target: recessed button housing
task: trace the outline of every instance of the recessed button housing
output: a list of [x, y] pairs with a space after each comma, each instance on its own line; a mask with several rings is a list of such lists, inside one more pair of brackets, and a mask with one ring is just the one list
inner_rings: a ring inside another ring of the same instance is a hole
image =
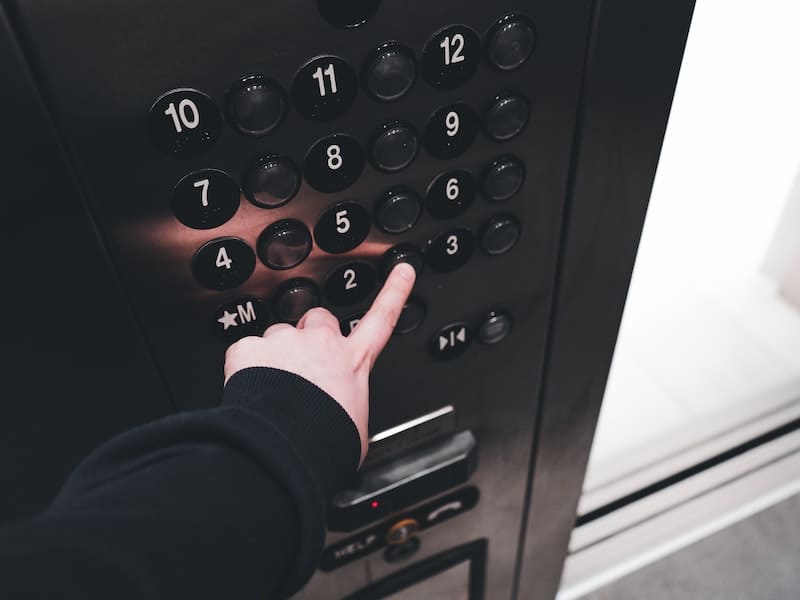
[[409, 244], [402, 244], [392, 248], [385, 253], [381, 262], [381, 273], [384, 279], [388, 277], [394, 267], [401, 263], [406, 263], [411, 265], [415, 269], [417, 280], [421, 276], [424, 264], [424, 260], [421, 252], [416, 248]]
[[228, 118], [232, 126], [242, 133], [251, 136], [262, 136], [273, 130], [282, 122], [288, 110], [288, 99], [282, 87], [276, 82], [259, 75], [252, 75], [241, 80], [228, 94], [227, 109]]
[[287, 219], [272, 224], [265, 229], [259, 237], [257, 244], [258, 255], [261, 261], [268, 267], [275, 270], [287, 270], [300, 264], [310, 254], [312, 247], [311, 234], [303, 223], [297, 220]]
[[493, 216], [482, 226], [480, 243], [483, 251], [490, 256], [496, 256], [504, 254], [510, 251], [516, 244], [519, 239], [521, 231], [521, 227], [519, 221], [513, 216], [509, 214], [498, 214]]
[[535, 30], [532, 23], [527, 18], [512, 14], [503, 17], [491, 28], [486, 39], [486, 50], [489, 61], [496, 68], [505, 71], [515, 70], [523, 65], [530, 57], [535, 47], [536, 41]]
[[322, 17], [332, 25], [339, 28], [353, 28], [358, 27], [365, 23], [374, 16], [378, 9], [380, 4], [380, 0], [317, 0], [317, 5]]
[[279, 320], [284, 322], [295, 323], [310, 309], [321, 305], [321, 295], [316, 285], [313, 281], [301, 278], [286, 281], [278, 290], [275, 296], [273, 307], [274, 313]]
[[386, 102], [396, 101], [408, 93], [414, 85], [416, 77], [416, 63], [413, 53], [405, 47], [392, 42], [381, 46], [370, 56], [365, 65], [363, 72], [364, 85], [371, 96], [379, 101]]
[[297, 167], [289, 158], [278, 155], [267, 155], [258, 158], [245, 174], [243, 184], [243, 191], [250, 202], [258, 207], [270, 209], [282, 206], [291, 200], [296, 194], [299, 189], [301, 179]]
[[490, 201], [497, 202], [509, 200], [519, 192], [525, 180], [526, 172], [524, 165], [520, 160], [512, 156], [502, 156], [492, 161], [484, 171], [482, 178], [481, 189], [483, 195]]
[[198, 250], [192, 260], [192, 271], [196, 280], [205, 287], [214, 290], [224, 290], [236, 288], [247, 280], [254, 271], [256, 261], [254, 252], [243, 240], [232, 237], [226, 237], [209, 241]]
[[529, 120], [529, 105], [527, 99], [516, 93], [505, 93], [497, 96], [485, 113], [485, 127], [487, 135], [494, 141], [503, 142], [512, 139], [523, 131]]
[[192, 228], [202, 230], [215, 228], [225, 223], [232, 218], [239, 208], [240, 200], [240, 190], [238, 184], [228, 175], [222, 171], [211, 169], [207, 169], [189, 174], [178, 182], [173, 192], [172, 209], [177, 219], [185, 225]]
[[513, 321], [509, 314], [504, 311], [497, 310], [490, 312], [484, 317], [479, 326], [477, 332], [477, 337], [480, 342], [487, 345], [494, 345], [504, 340], [511, 332], [513, 325]]
[[198, 156], [212, 146], [221, 133], [222, 118], [219, 109], [210, 97], [196, 89], [180, 88], [166, 93], [157, 99], [150, 109], [147, 122], [148, 131], [153, 144], [165, 153], [175, 156]]
[[415, 158], [419, 149], [419, 141], [417, 133], [411, 125], [400, 122], [394, 122], [383, 125], [373, 138], [371, 153], [372, 164], [378, 170], [389, 173], [397, 172], [409, 166]]
[[399, 186], [386, 191], [378, 201], [375, 212], [376, 223], [384, 232], [394, 234], [404, 233], [412, 228], [416, 223], [421, 215], [422, 205], [420, 198], [414, 190], [403, 186]]

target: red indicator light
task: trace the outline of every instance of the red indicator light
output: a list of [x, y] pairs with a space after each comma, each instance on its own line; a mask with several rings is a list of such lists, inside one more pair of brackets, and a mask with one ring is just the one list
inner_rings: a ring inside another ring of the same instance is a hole
[[379, 502], [375, 500], [374, 499], [371, 503], [371, 508], [373, 509], [377, 509], [379, 506]]

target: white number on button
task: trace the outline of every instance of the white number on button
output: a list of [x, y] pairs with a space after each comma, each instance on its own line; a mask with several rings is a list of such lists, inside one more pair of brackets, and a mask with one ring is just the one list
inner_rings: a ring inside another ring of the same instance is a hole
[[347, 215], [349, 214], [347, 210], [336, 211], [335, 217], [336, 221], [336, 229], [338, 233], [343, 234], [347, 233], [350, 229], [351, 225], [351, 222]]
[[448, 136], [453, 137], [458, 133], [460, 125], [460, 120], [459, 115], [454, 111], [450, 111], [446, 116], [445, 122], [446, 126], [446, 131]]
[[327, 163], [330, 170], [339, 170], [343, 165], [343, 159], [341, 153], [341, 146], [334, 144], [327, 148], [327, 155], [328, 159]]
[[345, 290], [351, 290], [357, 288], [356, 277], [356, 272], [352, 269], [346, 269], [343, 274], [345, 281]]
[[201, 189], [201, 202], [203, 207], [209, 207], [208, 196], [208, 192], [210, 184], [210, 179], [204, 179], [194, 182], [193, 187]]
[[216, 260], [216, 267], [221, 268], [231, 269], [232, 264], [232, 260], [229, 258], [225, 247], [220, 247]]
[[189, 99], [184, 99], [179, 102], [177, 109], [174, 102], [169, 104], [164, 113], [172, 118], [174, 127], [177, 133], [181, 133], [184, 127], [191, 129], [198, 127], [200, 120], [199, 112], [195, 103]]
[[446, 187], [446, 195], [449, 200], [453, 201], [457, 199], [460, 193], [459, 183], [457, 178], [452, 178], [448, 180]]
[[455, 235], [449, 235], [446, 241], [446, 246], [447, 244], [446, 250], [447, 254], [451, 256], [455, 254], [459, 251], [458, 241], [458, 237]]
[[451, 38], [447, 35], [440, 44], [444, 51], [444, 64], [447, 66], [464, 61], [465, 59], [463, 52], [465, 44], [465, 40], [462, 34], [458, 33]]
[[325, 79], [327, 75], [330, 86], [330, 93], [335, 94], [338, 92], [334, 66], [331, 62], [324, 71], [320, 65], [313, 74], [313, 78], [318, 81], [320, 97], [325, 97], [327, 94], [327, 89]]

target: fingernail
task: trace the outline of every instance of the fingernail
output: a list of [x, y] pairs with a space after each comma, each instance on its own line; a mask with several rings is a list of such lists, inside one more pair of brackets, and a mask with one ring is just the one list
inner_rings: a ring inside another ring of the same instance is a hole
[[416, 276], [416, 272], [412, 265], [408, 263], [402, 262], [397, 264], [392, 271], [396, 272], [400, 277], [409, 281], [414, 280]]

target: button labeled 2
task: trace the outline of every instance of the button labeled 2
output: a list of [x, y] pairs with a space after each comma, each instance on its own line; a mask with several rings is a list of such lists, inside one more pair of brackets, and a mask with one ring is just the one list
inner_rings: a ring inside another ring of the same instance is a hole
[[341, 266], [330, 275], [325, 286], [325, 295], [331, 304], [337, 306], [345, 306], [359, 303], [367, 298], [375, 288], [377, 283], [377, 276], [374, 269], [366, 263], [356, 262]]
[[254, 251], [241, 239], [230, 237], [210, 241], [201, 247], [196, 253], [192, 261], [192, 271], [197, 281], [206, 288], [217, 290], [225, 290], [237, 287], [246, 281], [254, 271], [256, 260]]

